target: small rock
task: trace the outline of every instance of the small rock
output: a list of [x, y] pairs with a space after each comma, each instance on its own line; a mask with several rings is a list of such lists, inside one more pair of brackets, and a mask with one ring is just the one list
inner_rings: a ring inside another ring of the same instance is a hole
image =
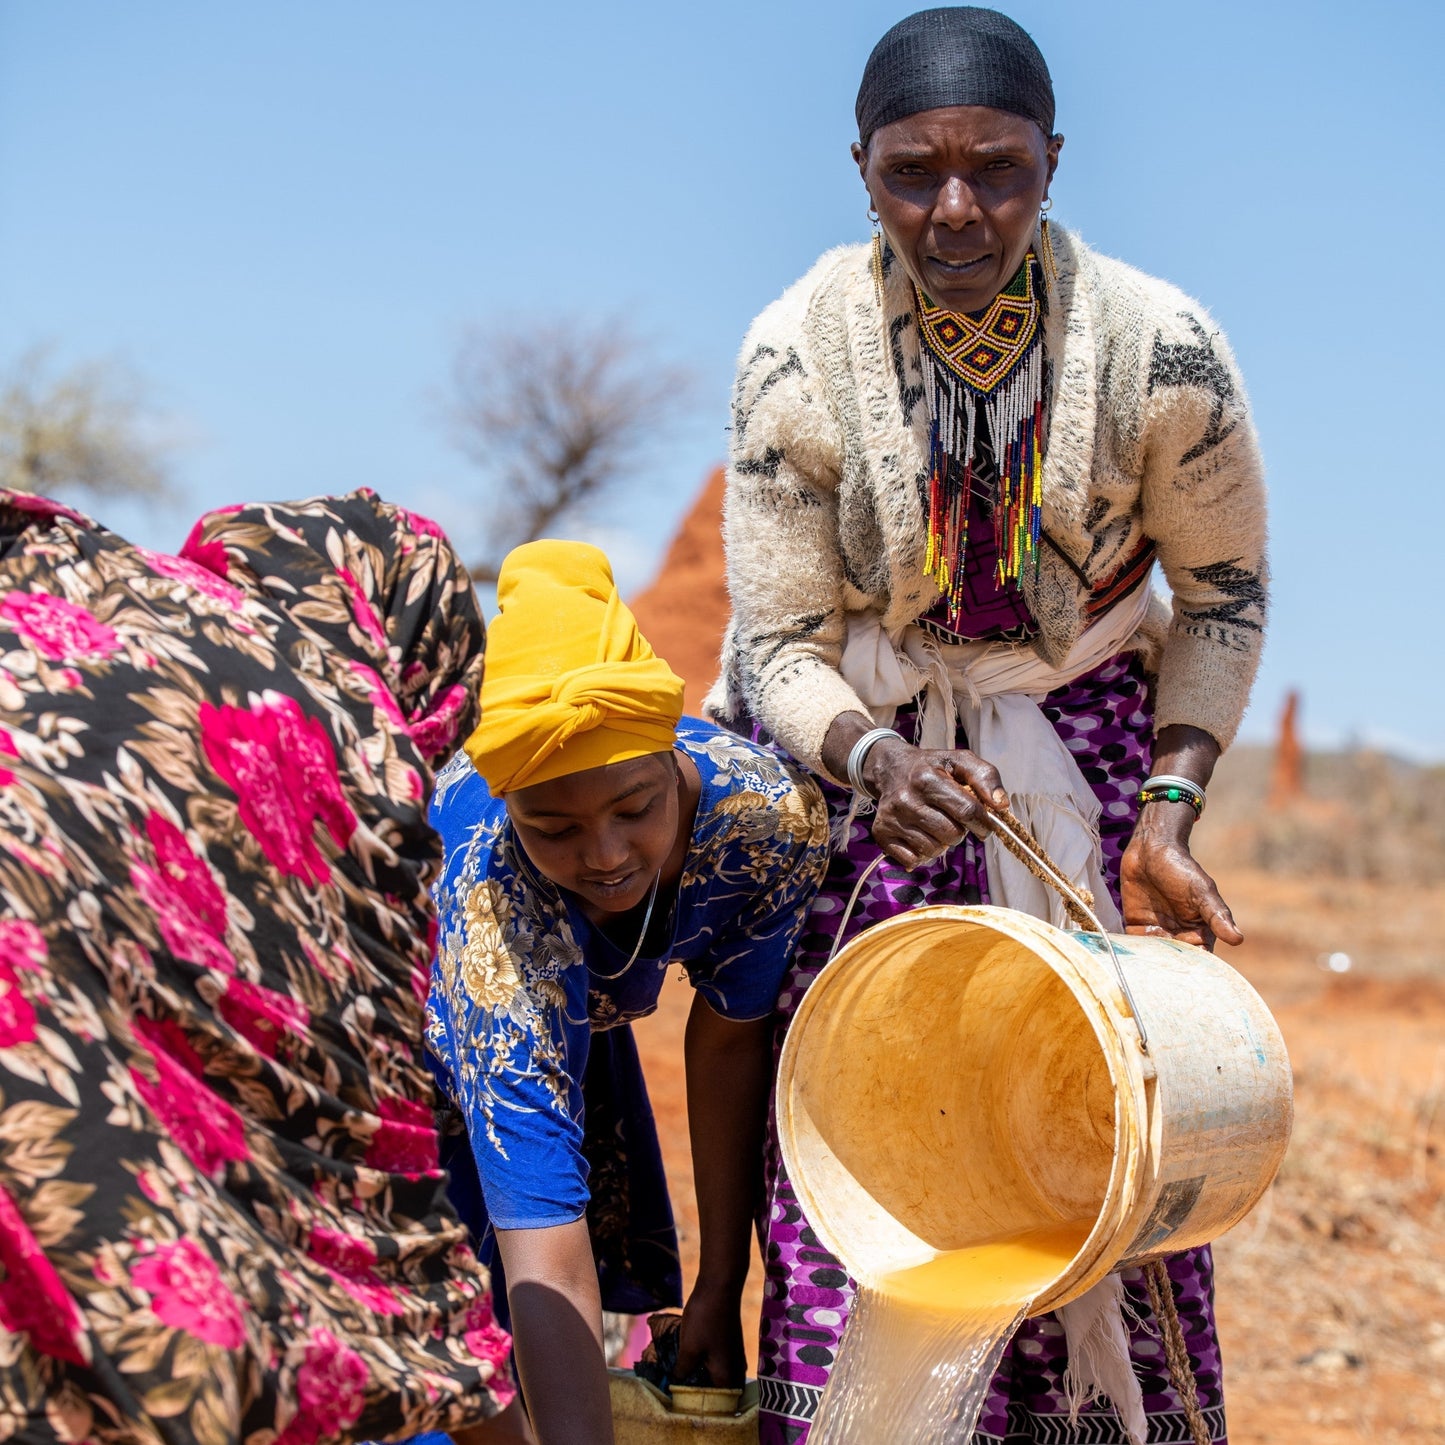
[[1336, 1373], [1349, 1369], [1359, 1368], [1363, 1363], [1363, 1359], [1352, 1352], [1338, 1347], [1315, 1350], [1298, 1359], [1296, 1363], [1302, 1367], [1324, 1373]]

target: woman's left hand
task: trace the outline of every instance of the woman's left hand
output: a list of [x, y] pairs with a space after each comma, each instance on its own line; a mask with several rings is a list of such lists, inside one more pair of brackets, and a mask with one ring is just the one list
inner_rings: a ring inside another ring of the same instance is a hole
[[711, 1289], [700, 1280], [688, 1298], [683, 1313], [675, 1378], [683, 1382], [701, 1367], [705, 1367], [712, 1385], [717, 1388], [741, 1388], [746, 1379], [746, 1356], [742, 1326], [740, 1293], [731, 1289]]
[[1232, 944], [1242, 943], [1243, 937], [1215, 883], [1192, 856], [1186, 839], [1194, 817], [1187, 803], [1156, 803], [1145, 806], [1121, 865], [1121, 887], [1125, 931], [1132, 934], [1163, 935], [1212, 950], [1216, 939]]

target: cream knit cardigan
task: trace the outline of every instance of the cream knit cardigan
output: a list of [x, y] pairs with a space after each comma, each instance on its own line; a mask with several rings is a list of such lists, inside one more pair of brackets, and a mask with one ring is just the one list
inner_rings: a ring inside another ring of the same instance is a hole
[[[724, 525], [732, 615], [723, 644], [722, 671], [704, 709], [725, 722], [754, 718], [801, 762], [822, 773], [823, 737], [839, 714], [867, 710], [838, 672], [849, 613], [872, 608], [891, 634], [931, 609], [939, 593], [923, 571], [930, 423], [910, 281], [887, 250], [881, 309], [866, 245], [830, 250], [754, 322], [743, 345], [735, 388]], [[1048, 290], [1044, 345], [1049, 406], [1043, 469], [1043, 527], [1051, 541], [1023, 590], [1040, 631], [1032, 646], [1051, 664], [1061, 663], [1083, 627], [1088, 594], [1149, 537], [1173, 595], [1172, 616], [1160, 600], [1131, 645], [1157, 673], [1155, 725], [1194, 724], [1226, 747], [1233, 739], [1258, 667], [1266, 610], [1265, 497], [1261, 462], [1242, 384], [1226, 342], [1203, 309], [1173, 287], [1095, 252], [1058, 226], [1050, 227], [1059, 275]]]

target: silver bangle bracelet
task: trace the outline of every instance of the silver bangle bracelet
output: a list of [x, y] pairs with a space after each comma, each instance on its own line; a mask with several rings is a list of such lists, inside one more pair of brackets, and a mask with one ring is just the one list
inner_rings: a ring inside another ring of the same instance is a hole
[[878, 727], [865, 732], [854, 744], [847, 759], [846, 770], [848, 781], [855, 792], [871, 800], [876, 800], [876, 795], [869, 790], [863, 779], [863, 768], [868, 754], [876, 743], [887, 738], [900, 738], [893, 729]]

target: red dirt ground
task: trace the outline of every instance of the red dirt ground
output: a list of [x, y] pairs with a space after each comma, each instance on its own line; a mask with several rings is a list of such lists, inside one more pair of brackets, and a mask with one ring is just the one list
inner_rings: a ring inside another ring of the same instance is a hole
[[[1340, 1445], [1357, 1442], [1445, 1445], [1445, 924], [1445, 866], [1411, 871], [1425, 883], [1267, 872], [1249, 865], [1237, 818], [1227, 827], [1205, 820], [1196, 839], [1199, 856], [1215, 872], [1248, 940], [1226, 956], [1259, 990], [1280, 1021], [1295, 1069], [1297, 1114], [1293, 1143], [1279, 1178], [1258, 1210], [1218, 1245], [1219, 1309], [1233, 1445]], [[719, 531], [721, 479], [714, 476], [681, 529], [659, 579], [635, 604], [645, 634], [688, 683], [692, 710], [712, 679], [727, 608]], [[637, 1027], [678, 1215], [686, 1269], [695, 1267], [697, 1233], [687, 1146], [681, 1041], [690, 992], [674, 975], [665, 988], [657, 1015]], [[1334, 974], [1323, 963], [1332, 953], [1349, 955], [1349, 972]], [[756, 1319], [759, 1295], [756, 1266], [746, 1306]]]

